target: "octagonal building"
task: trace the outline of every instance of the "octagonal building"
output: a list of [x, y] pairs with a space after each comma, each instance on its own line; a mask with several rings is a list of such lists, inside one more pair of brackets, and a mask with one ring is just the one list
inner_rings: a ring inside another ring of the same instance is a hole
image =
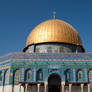
[[57, 19], [50, 19], [52, 20], [47, 20], [41, 23], [34, 28], [29, 35], [27, 39], [25, 47], [23, 48], [23, 52], [18, 52], [10, 53], [4, 56], [0, 57], [0, 92], [92, 92], [92, 53], [86, 53], [84, 47], [83, 47], [81, 39], [77, 31], [69, 24], [61, 20]]

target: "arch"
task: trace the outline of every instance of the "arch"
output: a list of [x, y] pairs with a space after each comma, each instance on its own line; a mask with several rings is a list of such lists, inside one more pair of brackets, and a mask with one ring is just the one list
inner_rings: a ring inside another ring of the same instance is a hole
[[2, 82], [3, 74], [1, 70], [0, 73], [0, 85]]
[[18, 83], [20, 80], [20, 69], [16, 69], [14, 72], [14, 77], [13, 81], [14, 79], [14, 84], [18, 84]]
[[59, 48], [61, 54], [62, 53], [64, 52], [64, 47], [63, 46]]
[[71, 70], [69, 69], [68, 68], [65, 72], [65, 81], [67, 82], [71, 81]]
[[42, 81], [43, 79], [43, 69], [38, 69], [37, 74], [37, 81]]
[[48, 92], [60, 92], [61, 90], [61, 78], [58, 74], [54, 73], [50, 75], [48, 79]]
[[8, 84], [9, 82], [9, 69], [5, 70], [5, 75], [4, 80], [4, 84]]
[[27, 69], [25, 72], [25, 80], [28, 81], [32, 79], [32, 73], [31, 69]]
[[47, 51], [48, 53], [52, 53], [52, 47], [50, 45], [48, 48], [47, 46]]
[[79, 69], [76, 74], [77, 78], [77, 81], [82, 81], [83, 79], [83, 71], [80, 69]]
[[40, 52], [40, 48], [36, 48], [35, 51], [37, 53], [39, 53]]
[[88, 72], [88, 78], [89, 82], [92, 82], [92, 70], [91, 68]]

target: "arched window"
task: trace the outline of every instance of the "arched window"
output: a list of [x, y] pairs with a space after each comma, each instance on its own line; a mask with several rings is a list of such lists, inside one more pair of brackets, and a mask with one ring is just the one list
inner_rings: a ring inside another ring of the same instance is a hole
[[65, 78], [68, 83], [71, 79], [71, 73], [70, 69], [69, 69], [65, 71]]
[[47, 50], [48, 53], [52, 53], [52, 47], [48, 47]]
[[42, 69], [39, 69], [37, 72], [37, 80], [43, 80], [43, 73]]
[[25, 78], [26, 77], [25, 79], [28, 80], [26, 81], [31, 80], [32, 71], [31, 70], [27, 70], [25, 74], [26, 74]]
[[92, 70], [89, 70], [89, 82], [92, 82]]
[[0, 85], [2, 82], [2, 71], [0, 71]]
[[36, 53], [39, 53], [40, 49], [41, 48], [36, 48]]
[[8, 84], [9, 82], [9, 72], [8, 68], [5, 72], [5, 84]]
[[18, 83], [20, 79], [20, 70], [18, 68], [14, 73], [14, 83], [17, 84], [18, 84]]
[[64, 47], [60, 47], [60, 53], [64, 52]]
[[78, 70], [77, 73], [77, 81], [82, 81], [82, 70]]

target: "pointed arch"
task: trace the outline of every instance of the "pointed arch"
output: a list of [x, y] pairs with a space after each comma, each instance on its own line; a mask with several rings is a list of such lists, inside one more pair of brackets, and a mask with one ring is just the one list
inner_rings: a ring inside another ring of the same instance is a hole
[[20, 80], [20, 69], [16, 69], [14, 72], [14, 84], [18, 84], [18, 83]]
[[69, 69], [68, 68], [65, 72], [65, 78], [66, 82], [69, 82], [71, 79], [71, 70]]
[[43, 69], [38, 69], [37, 74], [37, 81], [39, 81], [43, 80]]
[[25, 80], [28, 81], [32, 79], [32, 73], [31, 69], [27, 69], [25, 73]]
[[77, 76], [76, 74], [77, 78], [77, 81], [82, 81], [83, 79], [83, 72], [80, 68], [77, 72]]
[[48, 78], [48, 92], [60, 92], [61, 90], [61, 76], [56, 73], [52, 73]]

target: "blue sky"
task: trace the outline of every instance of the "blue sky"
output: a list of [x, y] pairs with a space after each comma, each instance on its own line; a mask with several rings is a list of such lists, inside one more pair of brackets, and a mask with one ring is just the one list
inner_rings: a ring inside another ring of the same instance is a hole
[[28, 35], [36, 25], [40, 24], [39, 23], [49, 19], [52, 19], [53, 17], [53, 11], [56, 11], [56, 18], [62, 20], [66, 21], [67, 22], [73, 26], [78, 32], [79, 33], [82, 40], [83, 45], [87, 52], [91, 53], [92, 51], [92, 0], [0, 0], [0, 56], [4, 55], [11, 52], [22, 52], [22, 48], [24, 48]]

